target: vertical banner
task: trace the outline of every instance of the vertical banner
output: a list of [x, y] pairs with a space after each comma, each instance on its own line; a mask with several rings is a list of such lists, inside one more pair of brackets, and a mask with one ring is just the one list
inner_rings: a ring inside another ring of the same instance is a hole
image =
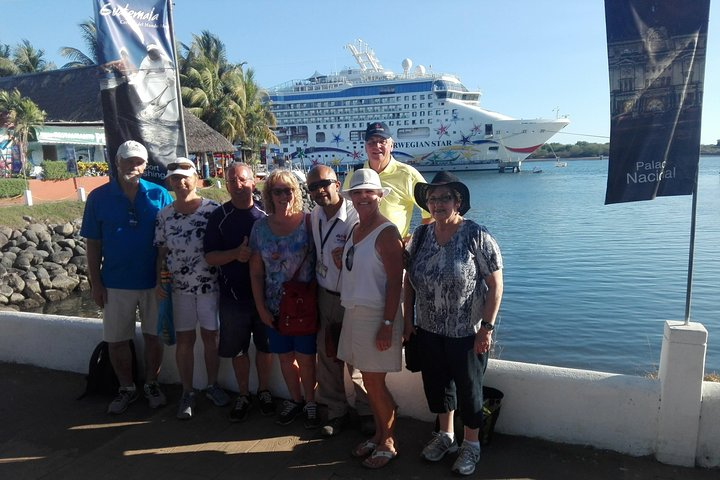
[[180, 156], [187, 156], [176, 65], [171, 24], [170, 0], [93, 0], [95, 4], [95, 19], [97, 30], [99, 74], [107, 150], [113, 176], [115, 172], [114, 159], [118, 146], [127, 140], [136, 140], [146, 146], [149, 154], [149, 163], [143, 178], [162, 184], [168, 164]]
[[605, 0], [611, 110], [611, 126], [608, 177], [605, 204], [650, 200], [657, 196], [692, 195], [698, 167], [706, 43], [710, 0]]

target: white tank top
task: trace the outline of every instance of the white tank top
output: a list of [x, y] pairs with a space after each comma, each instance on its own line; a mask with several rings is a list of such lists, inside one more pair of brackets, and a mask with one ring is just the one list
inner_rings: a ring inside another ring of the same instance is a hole
[[[384, 222], [373, 230], [372, 232], [355, 245], [352, 233], [345, 244], [342, 259], [342, 275], [341, 304], [346, 308], [352, 308], [358, 305], [374, 308], [383, 309], [385, 304], [387, 277], [384, 267], [375, 247], [377, 237], [387, 226], [394, 226], [393, 222]], [[355, 249], [352, 253], [351, 269], [347, 269], [349, 264], [348, 256], [351, 249]]]

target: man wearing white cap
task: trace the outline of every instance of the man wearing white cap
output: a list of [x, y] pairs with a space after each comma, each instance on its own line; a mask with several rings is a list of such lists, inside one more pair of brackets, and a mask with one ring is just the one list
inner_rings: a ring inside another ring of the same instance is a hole
[[151, 408], [157, 408], [167, 402], [157, 382], [162, 356], [162, 346], [157, 335], [157, 300], [155, 296], [157, 251], [153, 244], [156, 214], [159, 210], [172, 202], [172, 198], [163, 187], [141, 179], [147, 164], [147, 149], [141, 144], [130, 139], [119, 146], [115, 160], [118, 177], [89, 193], [80, 234], [87, 239], [88, 272], [94, 301], [103, 309], [103, 339], [109, 343], [110, 360], [120, 383], [118, 395], [108, 407], [108, 413], [120, 414], [139, 397], [132, 373], [132, 356], [128, 341], [134, 337], [136, 312], [139, 308], [144, 341], [145, 373], [146, 382], [144, 392]]
[[[217, 384], [219, 362], [217, 341], [218, 327], [218, 288], [217, 268], [208, 264], [204, 259], [203, 241], [209, 217], [220, 204], [212, 200], [200, 197], [196, 191], [198, 176], [194, 163], [186, 158], [180, 157], [168, 165], [166, 180], [176, 195], [176, 201], [161, 210], [157, 217], [155, 233], [155, 244], [159, 249], [158, 268], [160, 272], [164, 260], [171, 276], [172, 290], [173, 321], [177, 340], [176, 361], [183, 391], [177, 410], [177, 418], [184, 420], [192, 418], [195, 405], [195, 392], [193, 387], [194, 347], [196, 340], [196, 328], [199, 323], [204, 352], [204, 357], [208, 383], [204, 393], [217, 407], [226, 406], [230, 401], [229, 395]], [[167, 297], [166, 291], [160, 285], [156, 288], [159, 299]]]

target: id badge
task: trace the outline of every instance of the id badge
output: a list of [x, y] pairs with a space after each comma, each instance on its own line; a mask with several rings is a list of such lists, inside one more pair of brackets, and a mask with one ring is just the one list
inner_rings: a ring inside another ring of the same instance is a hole
[[323, 265], [325, 264], [320, 261], [316, 261], [316, 272], [321, 278], [325, 278], [328, 270], [327, 266]]

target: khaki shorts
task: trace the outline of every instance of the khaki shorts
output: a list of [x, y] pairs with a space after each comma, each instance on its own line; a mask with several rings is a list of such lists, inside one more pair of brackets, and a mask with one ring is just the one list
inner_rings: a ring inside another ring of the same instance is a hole
[[175, 331], [194, 331], [198, 323], [202, 329], [210, 331], [218, 331], [218, 309], [219, 293], [199, 295], [191, 294], [182, 294], [173, 292], [172, 296], [173, 314], [173, 319]]
[[107, 288], [107, 300], [103, 312], [103, 339], [108, 342], [120, 342], [132, 339], [135, 333], [135, 324], [138, 318], [138, 312], [143, 334], [157, 336], [158, 315], [157, 300], [154, 288], [142, 290], [112, 289]]

